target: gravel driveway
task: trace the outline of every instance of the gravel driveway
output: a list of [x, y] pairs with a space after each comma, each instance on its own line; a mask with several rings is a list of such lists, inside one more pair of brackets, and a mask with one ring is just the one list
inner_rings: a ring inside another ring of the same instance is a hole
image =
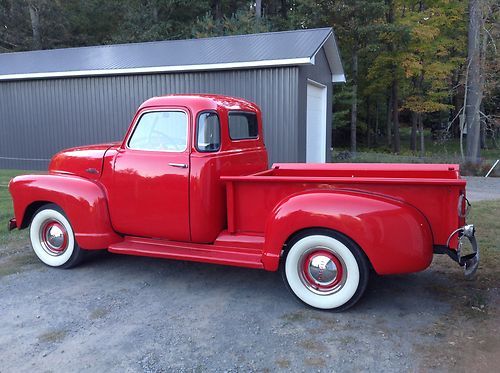
[[491, 177], [486, 178], [482, 177], [477, 177], [467, 176], [467, 197], [470, 201], [487, 200], [500, 199], [500, 178], [496, 177], [495, 178]]
[[[122, 372], [201, 371], [315, 371], [328, 372], [359, 371], [495, 371], [500, 365], [500, 292], [496, 277], [483, 276], [480, 281], [470, 282], [464, 280], [460, 268], [445, 257], [437, 257], [430, 269], [420, 273], [401, 276], [373, 277], [365, 296], [352, 310], [340, 314], [309, 309], [295, 301], [285, 288], [278, 273], [195, 263], [172, 261], [97, 253], [79, 267], [71, 270], [50, 269], [36, 260], [27, 243], [23, 241], [0, 249], [0, 269], [15, 266], [17, 273], [0, 273], [0, 372], [58, 371]], [[483, 188], [484, 180], [471, 178], [470, 200], [498, 195], [500, 184]]]

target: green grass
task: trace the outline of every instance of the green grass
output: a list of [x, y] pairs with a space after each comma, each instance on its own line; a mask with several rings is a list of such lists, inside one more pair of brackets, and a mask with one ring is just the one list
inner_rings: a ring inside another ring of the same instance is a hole
[[481, 251], [481, 260], [482, 266], [492, 269], [499, 273], [500, 265], [500, 200], [495, 200], [493, 201], [482, 201], [473, 203], [470, 215], [467, 220], [476, 226], [477, 232], [477, 238], [479, 242], [479, 246]]
[[14, 216], [12, 201], [8, 188], [8, 182], [15, 176], [30, 173], [30, 171], [12, 170], [0, 170], [0, 246], [1, 246], [7, 243], [27, 237], [26, 231], [21, 231], [15, 230], [9, 233], [7, 229], [7, 224], [10, 218]]

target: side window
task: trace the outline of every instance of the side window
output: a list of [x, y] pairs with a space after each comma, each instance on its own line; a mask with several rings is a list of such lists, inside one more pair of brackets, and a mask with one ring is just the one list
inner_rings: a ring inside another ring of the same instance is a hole
[[258, 130], [257, 117], [254, 113], [234, 112], [229, 112], [229, 130], [230, 138], [233, 140], [254, 139], [258, 137]]
[[143, 114], [140, 118], [128, 143], [129, 149], [146, 150], [153, 150], [175, 152], [181, 152], [186, 150], [187, 146], [187, 137], [188, 119], [186, 113], [179, 111], [156, 111]]
[[197, 142], [196, 146], [199, 152], [209, 152], [218, 151], [220, 148], [220, 125], [219, 118], [217, 114], [212, 112], [207, 112], [199, 115], [198, 119], [197, 128]]

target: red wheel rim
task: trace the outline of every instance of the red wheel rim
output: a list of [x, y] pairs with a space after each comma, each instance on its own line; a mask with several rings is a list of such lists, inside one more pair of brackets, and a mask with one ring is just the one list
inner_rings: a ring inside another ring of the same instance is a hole
[[49, 220], [44, 223], [40, 231], [40, 241], [45, 251], [49, 254], [53, 256], [58, 256], [63, 254], [67, 249], [69, 240], [67, 231], [63, 224], [58, 221], [54, 220]]
[[328, 292], [330, 291], [340, 284], [344, 276], [344, 271], [342, 263], [336, 255], [330, 251], [320, 249], [309, 252], [302, 263], [302, 276], [305, 281], [307, 286], [315, 289], [321, 292]]

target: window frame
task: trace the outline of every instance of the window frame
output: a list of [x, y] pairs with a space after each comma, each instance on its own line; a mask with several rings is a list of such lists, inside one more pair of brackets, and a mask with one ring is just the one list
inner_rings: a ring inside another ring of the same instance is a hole
[[[222, 140], [221, 123], [219, 113], [215, 110], [202, 110], [197, 114], [196, 119], [196, 126], [194, 136], [194, 146], [197, 152], [202, 153], [215, 153], [220, 151], [222, 147]], [[218, 120], [219, 134], [219, 147], [215, 150], [203, 150], [199, 149], [198, 144], [199, 122], [200, 117], [204, 114], [214, 114], [216, 115]]]
[[[227, 124], [228, 130], [228, 135], [230, 139], [232, 142], [245, 141], [252, 141], [259, 140], [260, 136], [259, 126], [259, 122], [257, 113], [252, 111], [238, 110], [230, 110], [232, 111], [228, 111], [228, 120]], [[247, 114], [254, 115], [256, 119], [257, 129], [257, 136], [253, 137], [249, 137], [238, 139], [234, 139], [231, 137], [230, 122], [230, 116], [233, 114]]]
[[[189, 149], [189, 145], [190, 121], [189, 112], [184, 109], [180, 108], [160, 108], [156, 109], [152, 109], [143, 111], [138, 115], [136, 119], [125, 143], [125, 147], [127, 150], [136, 151], [154, 152], [175, 153], [185, 153]], [[138, 125], [143, 117], [147, 114], [156, 112], [180, 112], [186, 114], [186, 144], [184, 150], [177, 150], [155, 149], [144, 149], [130, 148], [129, 144], [136, 130]]]

